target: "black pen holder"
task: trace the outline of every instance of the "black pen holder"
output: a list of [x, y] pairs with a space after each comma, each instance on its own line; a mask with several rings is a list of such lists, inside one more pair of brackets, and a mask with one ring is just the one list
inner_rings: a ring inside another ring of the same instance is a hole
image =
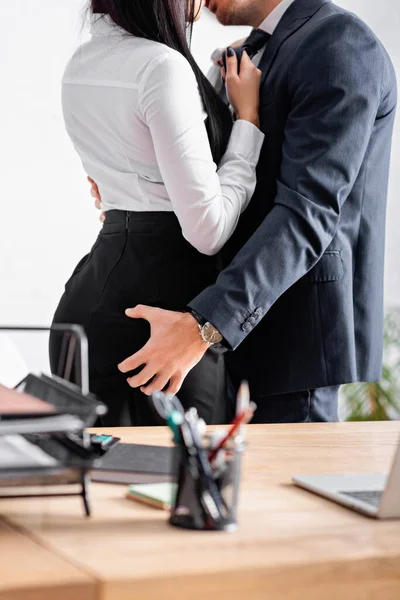
[[223, 531], [232, 532], [238, 529], [237, 516], [238, 500], [241, 475], [242, 456], [245, 445], [237, 445], [230, 451], [224, 451], [225, 459], [220, 466], [216, 462], [216, 467], [213, 471], [214, 493], [216, 490], [220, 500], [219, 511], [213, 511], [213, 501], [210, 508], [210, 497], [207, 486], [205, 487], [201, 478], [187, 451], [182, 447], [178, 446], [174, 454], [176, 462], [175, 471], [178, 475], [177, 485], [177, 491], [171, 511], [169, 522], [173, 526], [186, 529], [208, 531]]

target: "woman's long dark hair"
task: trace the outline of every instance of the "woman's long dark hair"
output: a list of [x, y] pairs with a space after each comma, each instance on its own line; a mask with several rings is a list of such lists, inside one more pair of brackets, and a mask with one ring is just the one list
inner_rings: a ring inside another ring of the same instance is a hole
[[132, 35], [159, 42], [181, 53], [188, 61], [195, 74], [205, 110], [208, 116], [206, 125], [214, 161], [218, 164], [224, 154], [232, 128], [232, 119], [230, 111], [218, 96], [210, 83], [200, 69], [193, 57], [190, 50], [190, 43], [192, 31], [192, 24], [196, 16], [195, 11], [195, 2], [187, 0], [91, 0], [91, 6], [93, 13], [101, 13], [108, 14], [115, 23]]

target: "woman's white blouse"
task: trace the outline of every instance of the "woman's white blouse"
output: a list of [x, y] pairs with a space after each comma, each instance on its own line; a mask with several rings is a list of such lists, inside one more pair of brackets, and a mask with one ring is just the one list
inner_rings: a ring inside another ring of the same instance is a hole
[[218, 168], [213, 161], [204, 121], [206, 117], [201, 101], [195, 76], [187, 60], [179, 53], [159, 43], [131, 36], [113, 24], [109, 17], [96, 15], [92, 22], [91, 39], [76, 51], [66, 68], [62, 87], [63, 109], [67, 130], [89, 176], [97, 182], [102, 198], [103, 210], [118, 209], [128, 211], [175, 211], [185, 238], [203, 254], [215, 254], [221, 249], [236, 228], [241, 213], [248, 205], [256, 185], [256, 168], [264, 137], [258, 128], [246, 121], [236, 121], [227, 150]]

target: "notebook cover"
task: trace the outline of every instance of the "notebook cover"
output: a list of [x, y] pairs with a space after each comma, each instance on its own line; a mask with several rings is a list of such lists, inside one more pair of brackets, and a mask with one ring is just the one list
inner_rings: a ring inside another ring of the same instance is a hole
[[154, 478], [161, 476], [161, 480], [170, 479], [172, 470], [174, 449], [169, 447], [119, 443], [109, 450], [101, 460], [92, 472], [92, 480], [117, 483], [130, 483], [148, 481], [154, 481]]
[[127, 498], [153, 507], [165, 510], [170, 509], [177, 491], [177, 483], [155, 483], [153, 484], [146, 484], [130, 485], [127, 494]]
[[123, 472], [119, 471], [103, 471], [92, 471], [91, 476], [92, 482], [118, 484], [125, 484], [123, 485], [136, 484], [170, 482], [176, 480], [176, 475], [167, 474], [169, 475], [130, 472], [126, 471]]

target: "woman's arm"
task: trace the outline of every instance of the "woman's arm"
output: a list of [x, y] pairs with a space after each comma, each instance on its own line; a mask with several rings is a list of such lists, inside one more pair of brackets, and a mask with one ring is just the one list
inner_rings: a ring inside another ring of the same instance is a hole
[[263, 142], [264, 136], [256, 126], [246, 121], [238, 120], [234, 125], [229, 145], [218, 170], [213, 160], [205, 125], [205, 115], [194, 74], [187, 60], [177, 52], [172, 52], [156, 58], [149, 64], [139, 91], [139, 105], [143, 120], [150, 129], [160, 171], [174, 210], [179, 220], [185, 238], [202, 253], [210, 255], [216, 254], [224, 245], [235, 230], [241, 213], [248, 205], [256, 185], [256, 167]]

